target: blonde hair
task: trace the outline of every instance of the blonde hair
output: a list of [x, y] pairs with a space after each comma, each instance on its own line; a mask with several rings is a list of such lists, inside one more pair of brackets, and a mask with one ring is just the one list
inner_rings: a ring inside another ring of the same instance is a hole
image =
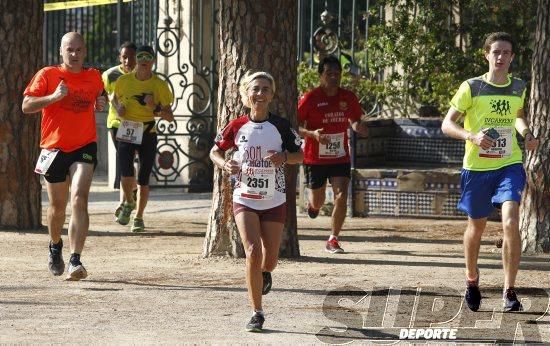
[[262, 71], [254, 72], [248, 71], [241, 81], [239, 85], [239, 91], [241, 98], [242, 102], [245, 107], [251, 108], [248, 97], [247, 93], [250, 83], [259, 78], [262, 78], [267, 80], [270, 82], [273, 93], [275, 93], [276, 88], [274, 78], [269, 73]]

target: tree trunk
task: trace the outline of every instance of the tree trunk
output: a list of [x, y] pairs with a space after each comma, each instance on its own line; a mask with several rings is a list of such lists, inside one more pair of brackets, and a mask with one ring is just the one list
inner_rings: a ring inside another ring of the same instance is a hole
[[530, 126], [535, 136], [541, 141], [537, 151], [528, 153], [526, 158], [527, 186], [522, 200], [521, 223], [520, 227], [524, 252], [546, 252], [550, 252], [550, 113], [550, 62], [548, 58], [550, 54], [550, 2], [545, 0], [538, 0], [537, 20], [532, 65], [532, 77], [529, 113], [528, 117]]
[[0, 47], [0, 228], [35, 229], [41, 225], [41, 189], [39, 177], [33, 172], [38, 153], [40, 119], [36, 116], [23, 115], [21, 108], [23, 98], [22, 93], [27, 84], [42, 64], [43, 1], [21, 0], [18, 1], [0, 1], [0, 42], [4, 43]]
[[[275, 113], [288, 119], [295, 128], [297, 124], [297, 96], [296, 75], [297, 71], [296, 48], [296, 36], [297, 6], [295, 0], [273, 0], [269, 1], [247, 0], [219, 0], [220, 24], [220, 61], [218, 99], [218, 131], [222, 129], [229, 121], [244, 113], [238, 90], [238, 84], [248, 69], [263, 70], [272, 74], [276, 83], [276, 91], [271, 110]], [[204, 256], [219, 255], [227, 255], [237, 257], [245, 257], [242, 245], [233, 217], [232, 208], [232, 190], [228, 177], [216, 168], [214, 178], [213, 202], [204, 245]], [[297, 166], [288, 165], [286, 169], [287, 209], [287, 219], [280, 252], [281, 257], [299, 257], [297, 233], [296, 208], [296, 186]]]

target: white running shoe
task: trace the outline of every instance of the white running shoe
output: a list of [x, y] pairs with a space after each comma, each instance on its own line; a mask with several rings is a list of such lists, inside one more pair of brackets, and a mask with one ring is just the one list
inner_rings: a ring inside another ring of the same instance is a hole
[[75, 266], [74, 264], [70, 263], [69, 262], [69, 267], [67, 271], [67, 274], [66, 281], [78, 281], [87, 277], [87, 272], [83, 265], [81, 263]]

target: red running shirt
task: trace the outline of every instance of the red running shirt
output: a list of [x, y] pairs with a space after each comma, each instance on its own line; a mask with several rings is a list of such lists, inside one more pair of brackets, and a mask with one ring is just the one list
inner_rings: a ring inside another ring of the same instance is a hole
[[298, 116], [300, 124], [308, 130], [324, 129], [323, 134], [329, 134], [332, 142], [326, 145], [321, 145], [314, 138], [305, 137], [304, 156], [304, 164], [314, 165], [347, 163], [350, 162], [349, 149], [349, 140], [348, 136], [349, 120], [353, 122], [361, 120], [362, 111], [358, 99], [353, 92], [340, 88], [335, 96], [327, 96], [323, 89], [318, 87], [305, 94], [300, 100], [298, 106]]
[[57, 148], [64, 152], [71, 152], [97, 140], [94, 108], [96, 99], [103, 92], [103, 83], [99, 71], [91, 68], [85, 69], [78, 73], [72, 73], [59, 66], [52, 66], [44, 68], [37, 72], [24, 91], [25, 96], [43, 97], [49, 95], [54, 92], [61, 80], [65, 81], [69, 92], [63, 99], [43, 108], [42, 113], [40, 147], [48, 149]]

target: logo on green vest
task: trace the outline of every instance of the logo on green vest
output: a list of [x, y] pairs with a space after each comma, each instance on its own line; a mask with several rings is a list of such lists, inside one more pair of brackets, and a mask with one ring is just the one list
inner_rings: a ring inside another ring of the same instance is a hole
[[491, 113], [495, 113], [501, 116], [505, 116], [506, 115], [511, 114], [511, 109], [509, 101], [505, 100], [491, 100], [490, 103], [492, 109]]

